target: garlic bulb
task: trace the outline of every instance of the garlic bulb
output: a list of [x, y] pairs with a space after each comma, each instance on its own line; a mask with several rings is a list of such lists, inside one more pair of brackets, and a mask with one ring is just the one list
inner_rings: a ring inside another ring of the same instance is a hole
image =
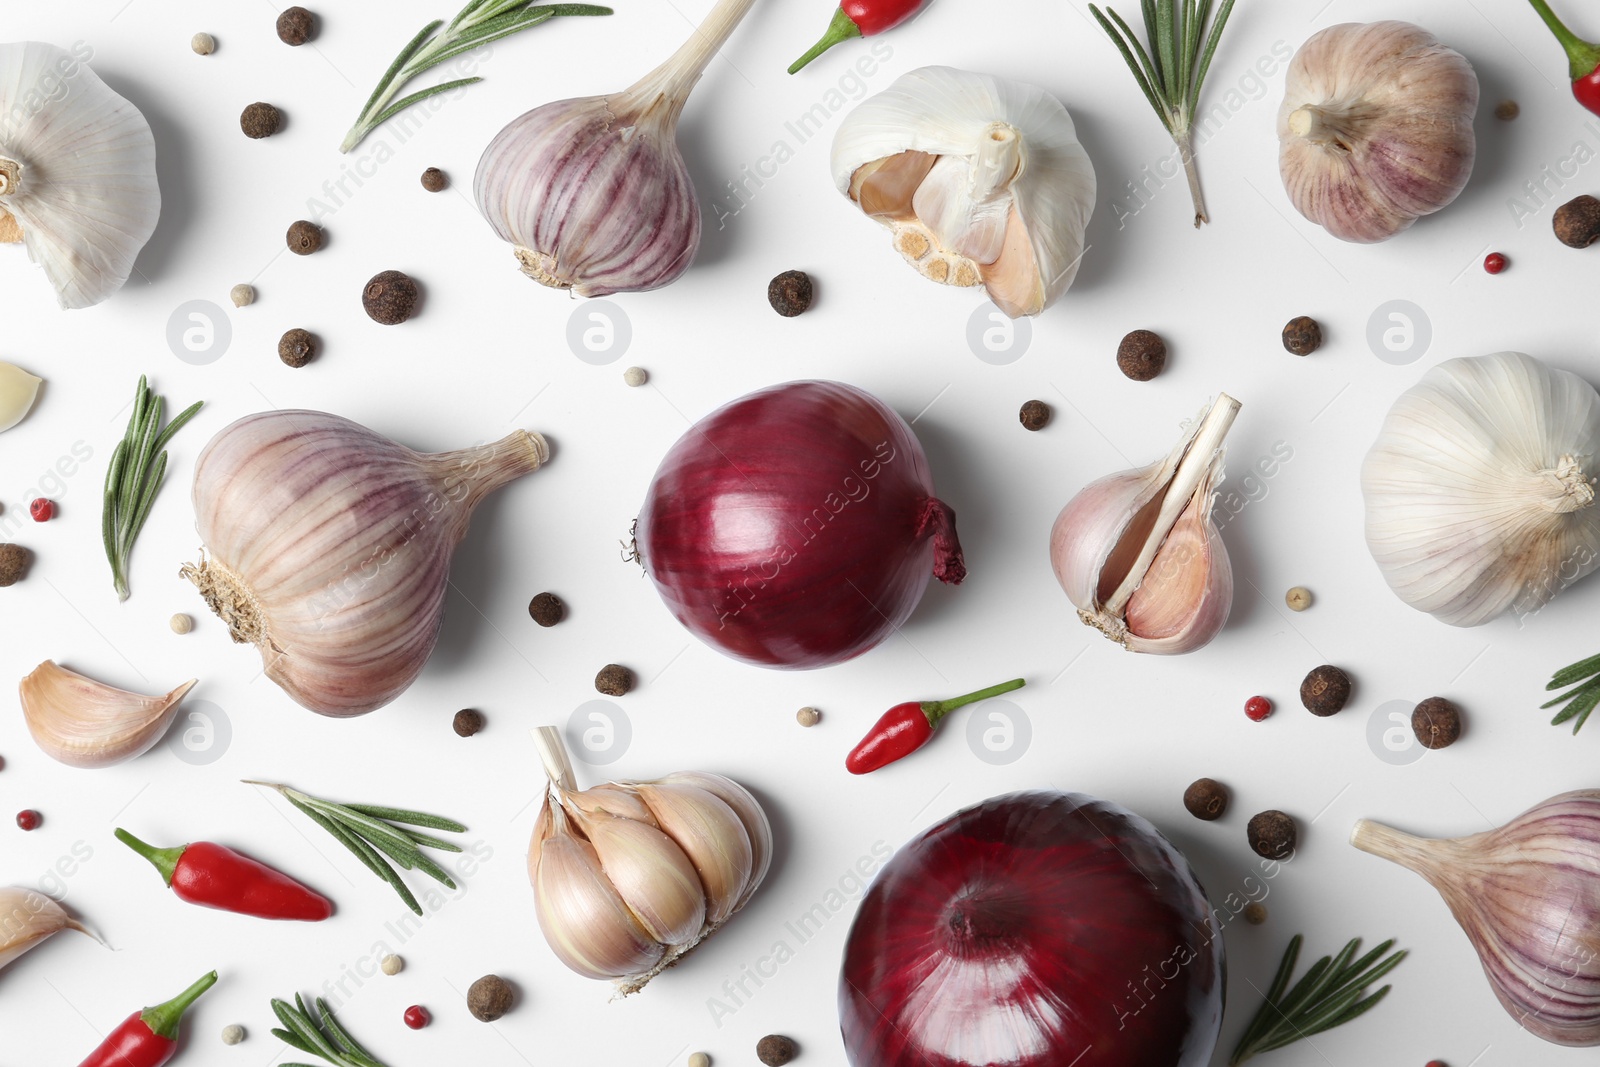
[[160, 207], [153, 137], [148, 123], [134, 106], [106, 86], [79, 57], [47, 43], [0, 43], [0, 113], [9, 119], [0, 129], [0, 243], [24, 242], [32, 260], [44, 270], [63, 308], [85, 308], [105, 300], [127, 281], [138, 253], [156, 228]]
[[891, 229], [895, 249], [927, 279], [958, 286], [984, 286], [996, 305], [1010, 317], [1036, 315], [1060, 297], [1075, 279], [1096, 197], [1095, 173], [1066, 109], [1044, 89], [987, 75], [934, 66], [911, 71], [854, 109], [840, 125], [832, 146], [831, 168], [836, 187], [865, 213]]
[[193, 679], [162, 696], [145, 696], [116, 688], [44, 661], [18, 685], [20, 701], [28, 729], [41, 750], [56, 761], [79, 768], [102, 768], [130, 760], [151, 749], [163, 736], [176, 715], [178, 705], [197, 682]]
[[1202, 647], [1221, 631], [1231, 610], [1233, 579], [1227, 550], [1210, 518], [1216, 485], [1223, 479], [1223, 441], [1242, 405], [1225, 394], [1221, 394], [1191, 425], [1168, 457], [1144, 468], [1112, 474], [1082, 489], [1059, 514], [1051, 534], [1051, 561], [1057, 577], [1082, 620], [1132, 652], [1182, 654]]
[[1281, 176], [1290, 199], [1300, 213], [1342, 240], [1365, 243], [1385, 240], [1455, 200], [1470, 176], [1475, 156], [1474, 119], [1480, 89], [1470, 62], [1422, 28], [1400, 21], [1333, 25], [1312, 36], [1293, 57], [1285, 78], [1285, 97], [1278, 116]]
[[1541, 1039], [1565, 1046], [1600, 1046], [1600, 790], [1578, 790], [1547, 799], [1498, 829], [1450, 840], [1426, 840], [1365, 820], [1355, 823], [1350, 842], [1357, 848], [1401, 865], [1425, 878], [1442, 896], [1477, 951], [1485, 973], [1500, 1003], [1518, 1024]]
[[10, 429], [22, 421], [31, 409], [43, 380], [9, 363], [0, 362], [0, 432]]
[[571, 969], [590, 978], [614, 980], [620, 995], [632, 994], [714, 932], [749, 900], [766, 874], [772, 855], [771, 828], [761, 807], [745, 789], [727, 778], [702, 772], [682, 772], [651, 782], [614, 782], [579, 791], [558, 729], [544, 726], [533, 734], [550, 783], [530, 843], [529, 868], [540, 926], [553, 951]]
[[59, 931], [70, 929], [93, 936], [86, 928], [70, 917], [62, 907], [49, 897], [36, 890], [17, 887], [0, 887], [0, 970]]
[[252, 642], [261, 650], [265, 674], [300, 704], [323, 715], [348, 716], [370, 712], [394, 699], [416, 679], [433, 648], [440, 628], [452, 552], [466, 533], [472, 511], [488, 494], [541, 466], [550, 455], [544, 438], [520, 430], [492, 444], [437, 454], [419, 454], [345, 418], [314, 411], [277, 410], [245, 417], [218, 432], [197, 461], [193, 486], [196, 526], [210, 557], [182, 569], [238, 643]]
[[1585, 380], [1520, 353], [1504, 352], [1482, 357], [1452, 359], [1431, 369], [1394, 403], [1362, 468], [1367, 543], [1387, 583], [1404, 602], [1454, 626], [1477, 626], [1509, 610], [1523, 616], [1540, 608], [1564, 588], [1591, 572], [1600, 560], [1600, 507], [1595, 506], [1595, 481], [1600, 472], [1600, 396]]
[[628, 89], [612, 95], [555, 101], [527, 112], [501, 130], [480, 157], [474, 193], [480, 211], [500, 238], [512, 244], [523, 272], [541, 284], [590, 297], [658, 288], [676, 280], [691, 266], [701, 239], [701, 214], [691, 177], [676, 142], [677, 123], [689, 95], [711, 60], [753, 5], [754, 0], [719, 0], [707, 19], [678, 51]]

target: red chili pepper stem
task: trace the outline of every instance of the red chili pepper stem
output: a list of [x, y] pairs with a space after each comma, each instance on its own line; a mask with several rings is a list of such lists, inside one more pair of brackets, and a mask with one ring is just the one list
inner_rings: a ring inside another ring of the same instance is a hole
[[1569, 72], [1571, 80], [1578, 81], [1600, 72], [1600, 45], [1579, 38], [1564, 24], [1544, 0], [1530, 0], [1531, 4], [1561, 44], [1569, 59]]
[[198, 980], [176, 997], [162, 1004], [145, 1009], [139, 1017], [155, 1036], [176, 1041], [182, 1017], [194, 1002], [218, 981], [218, 972], [212, 971]]
[[942, 701], [920, 701], [920, 708], [928, 721], [930, 728], [936, 728], [941, 720], [951, 712], [961, 707], [997, 696], [1021, 688], [1026, 684], [1024, 679], [1018, 678], [971, 693]]
[[837, 9], [823, 37], [808, 51], [787, 69], [789, 74], [794, 74], [829, 49], [845, 41], [863, 36], [862, 30], [842, 7]]
[[155, 866], [161, 874], [167, 887], [171, 887], [178, 864], [187, 846], [163, 849], [157, 848], [148, 844], [120, 827], [114, 830], [115, 837]]

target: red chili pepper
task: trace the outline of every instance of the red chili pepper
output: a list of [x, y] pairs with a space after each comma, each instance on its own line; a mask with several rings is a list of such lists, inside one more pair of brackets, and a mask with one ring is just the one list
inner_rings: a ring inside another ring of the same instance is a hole
[[211, 971], [174, 999], [131, 1015], [115, 1030], [81, 1063], [78, 1067], [160, 1067], [171, 1060], [177, 1048], [177, 1038], [183, 1013], [218, 980], [217, 972]]
[[909, 19], [923, 8], [929, 0], [843, 0], [824, 36], [804, 55], [787, 69], [790, 74], [794, 74], [828, 49], [848, 39], [878, 34], [891, 29]]
[[157, 849], [118, 827], [115, 836], [153, 864], [180, 899], [203, 906], [274, 920], [325, 921], [334, 911], [331, 901], [277, 870], [215, 843], [199, 842], [178, 848]]
[[1024, 687], [1025, 681], [1019, 678], [962, 696], [943, 701], [908, 702], [896, 705], [886, 712], [847, 757], [845, 766], [852, 774], [865, 774], [903, 758], [930, 741], [939, 722], [954, 709]]
[[1580, 104], [1592, 112], [1600, 114], [1600, 45], [1579, 38], [1563, 24], [1544, 0], [1529, 1], [1559, 41], [1567, 54], [1573, 95]]

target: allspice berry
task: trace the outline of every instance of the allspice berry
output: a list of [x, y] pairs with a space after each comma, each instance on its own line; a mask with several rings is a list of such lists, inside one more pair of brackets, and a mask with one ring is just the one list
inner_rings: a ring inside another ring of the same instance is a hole
[[420, 180], [424, 189], [430, 192], [438, 192], [444, 190], [448, 184], [447, 175], [438, 167], [428, 167], [423, 172]]
[[260, 102], [249, 104], [243, 111], [240, 120], [241, 129], [246, 136], [252, 139], [261, 139], [274, 135], [281, 127], [281, 116], [279, 110], [271, 104]]
[[1347, 704], [1351, 691], [1351, 681], [1346, 672], [1333, 665], [1321, 665], [1312, 670], [1301, 683], [1300, 697], [1304, 706], [1313, 714], [1322, 717], [1330, 716], [1338, 712]]
[[294, 254], [303, 256], [315, 253], [323, 246], [324, 234], [321, 228], [308, 220], [298, 220], [289, 227], [286, 237], [287, 247]]
[[1210, 778], [1200, 778], [1191, 784], [1184, 793], [1183, 800], [1184, 805], [1191, 815], [1204, 821], [1213, 821], [1225, 813], [1229, 798], [1227, 789], [1220, 783]]
[[554, 592], [542, 592], [531, 599], [528, 609], [531, 619], [542, 627], [551, 627], [562, 621], [565, 615], [565, 604]]
[[1427, 749], [1434, 750], [1445, 748], [1459, 739], [1462, 727], [1460, 709], [1453, 702], [1441, 697], [1431, 697], [1416, 705], [1411, 718], [1412, 729], [1418, 741]]
[[1268, 859], [1283, 860], [1292, 855], [1297, 845], [1297, 829], [1293, 819], [1284, 812], [1275, 809], [1262, 812], [1252, 817], [1247, 826], [1247, 835], [1250, 846], [1258, 855]]
[[277, 19], [276, 28], [279, 39], [290, 46], [298, 46], [307, 42], [313, 36], [315, 23], [313, 13], [302, 7], [294, 6], [284, 10]]
[[798, 1046], [794, 1040], [785, 1035], [766, 1035], [758, 1041], [756, 1049], [757, 1058], [768, 1067], [780, 1067], [792, 1061], [798, 1054]]
[[1586, 193], [1556, 208], [1553, 218], [1553, 228], [1556, 236], [1562, 243], [1575, 248], [1585, 248], [1600, 238], [1600, 199]]
[[452, 722], [452, 727], [455, 733], [462, 737], [470, 737], [481, 731], [485, 724], [484, 716], [479, 712], [473, 709], [463, 709], [455, 713]]
[[0, 547], [0, 587], [9, 587], [24, 577], [31, 557], [29, 550], [19, 545], [4, 542]]
[[1019, 421], [1024, 428], [1029, 431], [1037, 431], [1043, 428], [1050, 420], [1052, 412], [1048, 405], [1042, 401], [1036, 399], [1025, 402], [1021, 407], [1019, 413]]
[[493, 1022], [502, 1017], [511, 1009], [514, 997], [512, 987], [498, 976], [492, 974], [481, 977], [470, 985], [468, 992], [468, 1008], [473, 1016], [482, 1022]]
[[814, 294], [813, 283], [806, 272], [795, 270], [782, 272], [769, 282], [767, 294], [770, 304], [777, 313], [785, 317], [796, 317], [810, 308]]
[[1122, 340], [1117, 351], [1117, 364], [1122, 373], [1131, 380], [1143, 382], [1153, 379], [1163, 371], [1167, 357], [1167, 347], [1161, 337], [1151, 331], [1141, 329], [1130, 332]]
[[1307, 316], [1299, 316], [1287, 322], [1282, 332], [1282, 344], [1287, 351], [1298, 356], [1306, 356], [1317, 350], [1323, 342], [1322, 328], [1316, 320]]
[[396, 270], [386, 270], [376, 275], [367, 282], [363, 290], [362, 303], [367, 314], [373, 321], [386, 325], [404, 324], [411, 316], [418, 300], [418, 289], [415, 283], [408, 275]]
[[599, 671], [595, 680], [595, 688], [602, 694], [619, 697], [627, 694], [635, 687], [636, 681], [634, 673], [629, 669], [617, 664], [608, 664]]
[[309, 363], [317, 354], [318, 345], [315, 336], [303, 329], [295, 328], [283, 334], [278, 344], [278, 354], [283, 363], [294, 368], [300, 368]]

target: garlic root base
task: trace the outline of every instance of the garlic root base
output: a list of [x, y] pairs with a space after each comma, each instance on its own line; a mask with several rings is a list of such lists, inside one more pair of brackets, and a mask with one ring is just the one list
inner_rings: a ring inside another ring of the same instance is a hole
[[557, 265], [555, 257], [545, 253], [519, 246], [515, 250], [515, 256], [519, 263], [522, 273], [540, 284], [551, 288], [569, 290], [576, 284], [573, 279], [562, 274]]
[[914, 219], [909, 221], [896, 221], [890, 224], [893, 232], [893, 245], [909, 264], [927, 279], [940, 283], [963, 287], [979, 286], [983, 281], [978, 265], [968, 258], [942, 249], [927, 228], [919, 221]]
[[216, 560], [207, 560], [203, 553], [199, 564], [185, 564], [178, 574], [196, 586], [207, 605], [217, 617], [227, 625], [230, 636], [235, 643], [250, 644], [281, 654], [283, 650], [273, 641], [264, 614], [254, 594], [241, 576]]

